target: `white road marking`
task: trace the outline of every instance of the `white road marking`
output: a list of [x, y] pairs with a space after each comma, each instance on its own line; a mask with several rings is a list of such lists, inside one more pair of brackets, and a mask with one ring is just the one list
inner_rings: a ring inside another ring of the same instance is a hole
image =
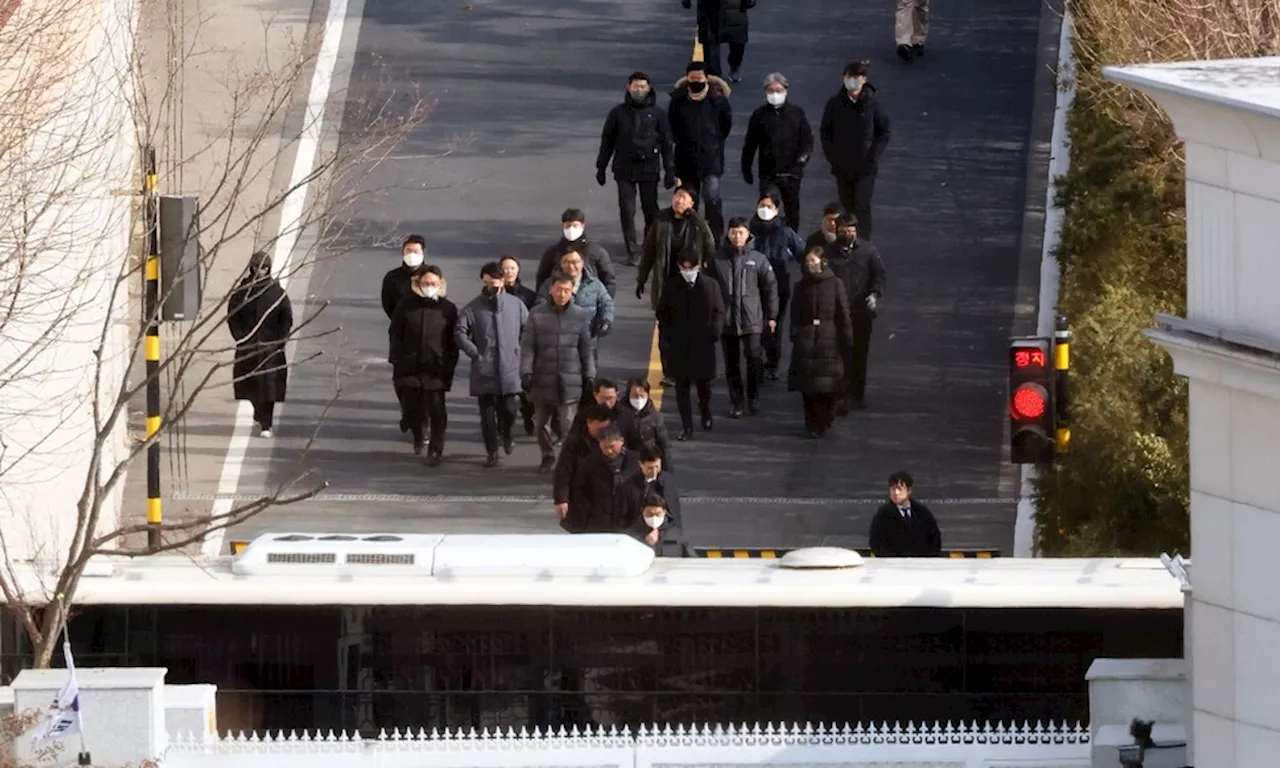
[[[304, 217], [309, 175], [313, 172], [323, 131], [323, 120], [329, 97], [346, 21], [349, 0], [330, 0], [307, 102], [303, 128], [299, 138], [295, 160], [285, 198], [281, 207], [280, 227], [273, 254], [273, 266], [282, 286], [287, 289], [289, 279], [288, 268], [298, 241]], [[240, 401], [237, 408], [233, 432], [224, 461], [217, 492], [211, 511], [213, 517], [226, 515], [232, 511], [247, 449], [254, 425], [251, 403]], [[209, 534], [202, 544], [202, 555], [214, 558], [221, 553], [227, 529], [219, 529]], [[274, 413], [278, 420], [283, 409], [283, 404], [278, 404]]]

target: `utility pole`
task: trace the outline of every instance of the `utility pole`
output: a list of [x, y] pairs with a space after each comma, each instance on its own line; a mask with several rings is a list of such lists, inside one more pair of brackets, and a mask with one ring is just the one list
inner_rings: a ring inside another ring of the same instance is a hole
[[147, 236], [148, 245], [145, 266], [145, 284], [143, 310], [146, 327], [145, 343], [146, 403], [146, 438], [151, 441], [147, 448], [146, 465], [148, 548], [154, 551], [161, 546], [162, 503], [161, 498], [161, 466], [160, 445], [157, 437], [161, 424], [161, 393], [159, 376], [160, 358], [160, 278], [158, 174], [155, 147], [148, 145], [144, 150], [146, 166], [145, 189]]

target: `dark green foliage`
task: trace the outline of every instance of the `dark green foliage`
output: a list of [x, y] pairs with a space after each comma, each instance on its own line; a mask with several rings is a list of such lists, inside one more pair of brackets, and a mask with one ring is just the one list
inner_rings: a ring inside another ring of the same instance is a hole
[[1072, 144], [1070, 172], [1058, 182], [1057, 197], [1066, 214], [1057, 258], [1063, 270], [1058, 310], [1073, 322], [1072, 445], [1056, 470], [1040, 477], [1034, 488], [1038, 507], [1037, 544], [1045, 556], [1152, 555], [1165, 551], [1189, 552], [1189, 491], [1186, 381], [1174, 375], [1168, 355], [1143, 335], [1158, 312], [1182, 314], [1185, 300], [1185, 255], [1184, 186], [1179, 163], [1106, 113], [1106, 87], [1086, 71], [1082, 77], [1069, 125]]

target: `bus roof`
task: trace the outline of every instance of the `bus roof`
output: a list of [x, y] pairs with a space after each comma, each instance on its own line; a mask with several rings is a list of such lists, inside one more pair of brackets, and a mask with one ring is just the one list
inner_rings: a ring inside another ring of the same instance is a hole
[[[1180, 583], [1155, 559], [868, 559], [855, 568], [796, 570], [770, 559], [653, 559], [630, 571], [576, 571], [546, 565], [489, 572], [463, 568], [425, 573], [355, 572], [317, 566], [249, 573], [230, 556], [203, 561], [166, 554], [87, 570], [74, 599], [80, 605], [166, 605], [455, 606], [496, 605], [605, 607], [745, 607], [847, 608], [852, 607], [1177, 609], [1184, 605]], [[490, 563], [520, 555], [489, 552]], [[611, 546], [606, 548], [614, 562], [621, 559]]]

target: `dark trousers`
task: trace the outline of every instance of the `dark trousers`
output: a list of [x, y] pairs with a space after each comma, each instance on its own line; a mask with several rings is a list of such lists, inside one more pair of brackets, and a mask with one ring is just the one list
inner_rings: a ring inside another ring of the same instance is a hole
[[800, 196], [801, 178], [794, 176], [779, 176], [760, 179], [760, 195], [763, 196], [768, 188], [772, 186], [777, 188], [779, 192], [787, 226], [798, 232], [800, 231]]
[[478, 403], [482, 436], [486, 451], [490, 456], [497, 453], [500, 439], [504, 441], [511, 439], [513, 426], [517, 418], [518, 402], [519, 398], [515, 395], [496, 395], [488, 394], [478, 396]]
[[273, 422], [275, 405], [275, 401], [253, 401], [253, 406], [254, 420], [262, 430], [269, 430], [273, 428]]
[[807, 431], [823, 434], [831, 425], [833, 421], [836, 395], [829, 393], [807, 394], [802, 396], [804, 413], [805, 427]]
[[743, 393], [744, 387], [741, 357], [746, 356], [746, 378], [745, 387], [747, 400], [753, 401], [757, 400], [763, 365], [760, 333], [738, 335], [726, 335], [722, 337], [722, 348], [731, 403], [736, 408], [743, 406]]
[[[724, 235], [724, 227], [723, 206], [721, 194], [721, 175], [696, 176], [694, 170], [686, 169], [677, 171], [682, 184], [696, 190], [695, 207], [701, 205], [708, 226], [718, 245]], [[672, 263], [673, 271], [676, 265]]]
[[616, 179], [622, 233], [628, 257], [628, 263], [633, 263], [639, 258], [643, 235], [638, 240], [635, 226], [636, 198], [638, 192], [646, 232], [658, 210], [658, 180], [637, 182], [621, 179]]
[[[710, 45], [704, 45], [704, 56], [707, 74], [722, 77], [720, 48], [720, 44]], [[739, 70], [745, 57], [745, 44], [728, 43], [728, 64], [731, 71]]]
[[696, 387], [698, 397], [700, 414], [703, 419], [707, 418], [710, 414], [711, 381], [707, 380], [693, 380], [685, 378], [675, 380], [677, 405], [683, 429], [693, 429], [691, 394], [691, 388]]
[[447, 416], [444, 391], [427, 389], [416, 387], [397, 387], [397, 393], [401, 400], [403, 410], [402, 415], [416, 443], [421, 442], [429, 435], [431, 453], [439, 455], [442, 451], [447, 423]]
[[853, 313], [853, 331], [852, 348], [846, 355], [846, 396], [850, 403], [862, 403], [865, 399], [868, 354], [873, 325], [873, 320], [865, 311]]
[[523, 420], [525, 429], [527, 434], [532, 435], [534, 431], [533, 420], [535, 409], [533, 404], [529, 399], [526, 392], [519, 395], [520, 410]]
[[836, 178], [838, 195], [842, 207], [854, 214], [858, 220], [858, 238], [870, 241], [873, 239], [872, 230], [872, 204], [876, 175], [872, 173], [855, 179]]
[[763, 334], [762, 341], [764, 353], [764, 368], [771, 371], [775, 371], [779, 368], [782, 349], [783, 327], [787, 314], [791, 290], [791, 279], [785, 263], [770, 260], [777, 278], [778, 296], [778, 321], [775, 329], [772, 333], [766, 329]]

